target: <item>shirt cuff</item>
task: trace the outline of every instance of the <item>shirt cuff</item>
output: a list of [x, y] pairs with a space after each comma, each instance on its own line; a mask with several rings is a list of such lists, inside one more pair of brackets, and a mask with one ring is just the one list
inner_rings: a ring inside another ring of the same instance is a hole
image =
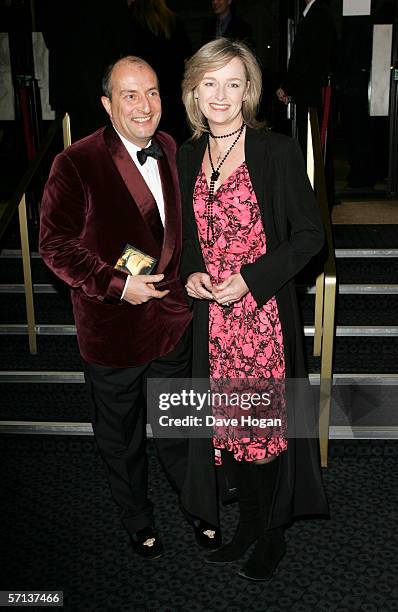
[[119, 299], [123, 300], [124, 298], [125, 293], [127, 289], [130, 278], [130, 275], [128, 275], [125, 283], [124, 288], [122, 292], [121, 298]]

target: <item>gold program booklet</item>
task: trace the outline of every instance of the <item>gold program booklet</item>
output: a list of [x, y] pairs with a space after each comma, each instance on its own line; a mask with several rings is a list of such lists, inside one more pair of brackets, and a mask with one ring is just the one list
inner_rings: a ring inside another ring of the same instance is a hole
[[141, 251], [137, 248], [130, 244], [126, 244], [122, 254], [119, 258], [115, 266], [115, 268], [130, 275], [135, 275], [150, 274], [154, 268], [157, 262], [157, 259]]

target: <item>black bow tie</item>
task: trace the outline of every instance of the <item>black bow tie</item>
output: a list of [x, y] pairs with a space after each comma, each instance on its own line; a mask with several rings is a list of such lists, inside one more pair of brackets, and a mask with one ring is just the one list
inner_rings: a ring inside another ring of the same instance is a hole
[[150, 146], [143, 149], [137, 151], [137, 157], [140, 164], [142, 165], [146, 162], [148, 155], [156, 159], [160, 159], [163, 155], [163, 151], [158, 144], [154, 142]]

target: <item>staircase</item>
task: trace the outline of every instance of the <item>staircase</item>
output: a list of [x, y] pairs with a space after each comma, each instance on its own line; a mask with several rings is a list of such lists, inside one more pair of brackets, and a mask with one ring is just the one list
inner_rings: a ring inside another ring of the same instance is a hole
[[[357, 226], [334, 226], [339, 288], [337, 304], [334, 377], [334, 398], [331, 415], [330, 438], [398, 438], [398, 413], [395, 399], [398, 380], [398, 234], [393, 226]], [[2, 400], [0, 410], [0, 431], [28, 433], [75, 434], [92, 435], [80, 356], [78, 350], [69, 292], [47, 269], [37, 252], [32, 252], [32, 272], [35, 294], [38, 354], [30, 355], [28, 346], [21, 256], [15, 232], [3, 240], [4, 244], [0, 254], [0, 379]], [[320, 359], [312, 356], [314, 298], [314, 288], [297, 286], [303, 319], [311, 384], [319, 384]]]

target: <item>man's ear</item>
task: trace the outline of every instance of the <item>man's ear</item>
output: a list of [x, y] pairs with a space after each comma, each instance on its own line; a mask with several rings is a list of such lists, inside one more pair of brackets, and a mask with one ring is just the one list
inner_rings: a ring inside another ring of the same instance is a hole
[[112, 118], [111, 108], [111, 104], [109, 98], [105, 96], [102, 96], [101, 99], [102, 104], [110, 118]]

